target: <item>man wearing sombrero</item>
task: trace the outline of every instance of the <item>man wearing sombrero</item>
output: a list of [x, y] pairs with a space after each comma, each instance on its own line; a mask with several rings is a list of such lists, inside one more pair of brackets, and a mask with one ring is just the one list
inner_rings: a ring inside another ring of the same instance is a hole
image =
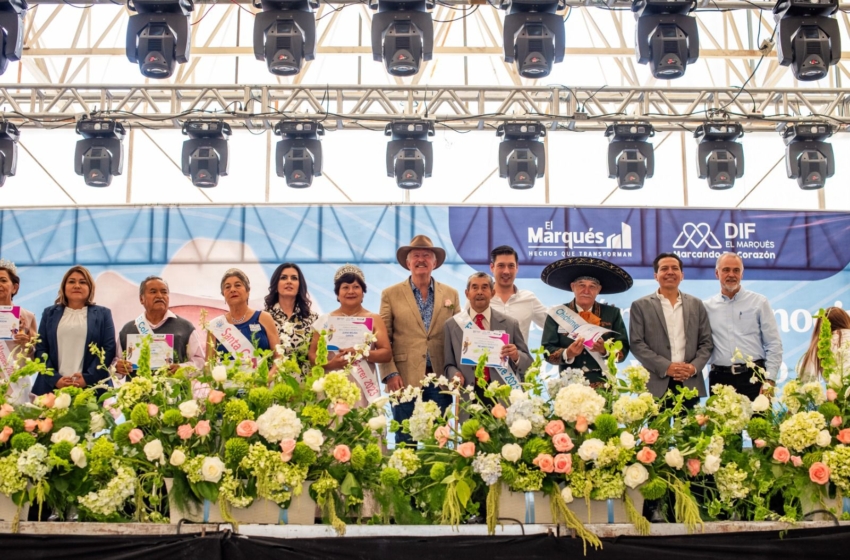
[[[620, 340], [623, 346], [617, 361], [623, 361], [630, 350], [625, 324], [620, 311], [617, 307], [596, 302], [598, 294], [613, 294], [627, 291], [634, 284], [631, 276], [619, 266], [601, 259], [586, 257], [572, 257], [557, 261], [547, 266], [541, 274], [541, 279], [550, 286], [573, 292], [575, 296], [571, 302], [551, 309], [545, 323], [541, 343], [549, 353], [548, 362], [559, 366], [559, 370], [574, 368], [583, 370], [587, 379], [593, 384], [602, 383], [605, 379], [603, 372], [607, 355], [604, 345], [605, 340]], [[611, 330], [588, 347], [582, 337], [572, 339], [567, 336], [570, 330], [568, 323], [573, 325], [584, 322]]]

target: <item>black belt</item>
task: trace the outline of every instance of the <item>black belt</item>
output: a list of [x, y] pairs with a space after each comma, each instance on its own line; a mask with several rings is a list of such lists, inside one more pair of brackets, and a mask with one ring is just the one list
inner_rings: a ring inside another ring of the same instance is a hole
[[[739, 374], [751, 371], [747, 364], [734, 364], [730, 366], [711, 365], [710, 372]], [[752, 362], [754, 365], [763, 369], [765, 368], [765, 360], [760, 359]]]

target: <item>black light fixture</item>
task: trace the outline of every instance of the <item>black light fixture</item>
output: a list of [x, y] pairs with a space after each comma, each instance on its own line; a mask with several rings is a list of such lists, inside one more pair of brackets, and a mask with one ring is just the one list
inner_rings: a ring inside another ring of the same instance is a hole
[[370, 0], [370, 8], [379, 12], [372, 16], [371, 36], [373, 59], [377, 61], [383, 61], [389, 74], [403, 77], [418, 74], [422, 61], [431, 61], [433, 53], [433, 23], [431, 14], [428, 10], [433, 8], [434, 0]]
[[500, 137], [504, 137], [499, 147], [499, 173], [501, 178], [507, 178], [511, 188], [518, 189], [529, 189], [534, 186], [536, 178], [542, 178], [545, 174], [545, 146], [537, 139], [545, 136], [546, 132], [545, 128], [542, 124], [533, 122], [509, 122], [498, 126], [496, 134]]
[[28, 7], [26, 0], [5, 0], [0, 3], [0, 29], [2, 44], [0, 48], [0, 76], [5, 72], [10, 61], [17, 61], [21, 59], [23, 47], [24, 18]]
[[255, 57], [259, 60], [265, 60], [270, 73], [280, 76], [291, 76], [300, 73], [304, 61], [315, 60], [316, 38], [316, 24], [314, 12], [318, 7], [318, 0], [283, 1], [275, 0], [261, 0], [262, 12], [257, 14], [254, 21], [254, 34], [253, 43]]
[[387, 144], [386, 160], [387, 176], [396, 178], [397, 185], [401, 188], [406, 189], [420, 188], [425, 178], [430, 177], [433, 169], [433, 151], [432, 144], [427, 138], [435, 134], [433, 123], [428, 121], [397, 121], [387, 125], [385, 129], [385, 135], [393, 137]]
[[130, 62], [138, 63], [142, 75], [149, 78], [162, 79], [172, 76], [176, 63], [184, 63], [188, 61], [190, 50], [189, 15], [194, 8], [192, 0], [127, 0], [127, 9], [138, 13], [129, 17], [126, 39], [126, 54]]
[[821, 79], [827, 76], [829, 66], [837, 63], [841, 57], [841, 42], [838, 21], [831, 16], [839, 10], [838, 0], [779, 0], [773, 9], [778, 33], [777, 52], [780, 65], [790, 66], [796, 79], [803, 81], [812, 81]]
[[325, 130], [322, 124], [311, 121], [279, 121], [274, 128], [274, 133], [283, 137], [276, 145], [276, 172], [279, 177], [284, 177], [288, 186], [294, 188], [305, 188], [311, 186], [314, 176], [322, 176], [322, 146], [319, 138], [324, 135]]
[[609, 178], [616, 178], [618, 187], [624, 189], [637, 189], [642, 188], [647, 177], [651, 178], [654, 173], [654, 149], [652, 144], [646, 140], [654, 135], [654, 128], [649, 123], [643, 122], [635, 123], [616, 123], [607, 127], [604, 135], [609, 138], [608, 157], [608, 164]]
[[547, 1], [543, 0], [510, 0], [499, 7], [510, 10], [504, 19], [503, 40], [505, 62], [510, 63], [515, 62], [520, 75], [527, 78], [536, 79], [548, 76], [551, 72], [553, 63], [563, 62], [565, 51], [565, 28], [563, 18], [555, 12], [566, 8], [566, 0]]
[[84, 177], [86, 185], [94, 187], [106, 187], [110, 185], [113, 176], [121, 175], [123, 171], [123, 145], [122, 141], [125, 136], [125, 127], [119, 122], [107, 119], [86, 119], [78, 122], [76, 126], [76, 132], [84, 137], [76, 143], [74, 167], [75, 173]]
[[684, 75], [687, 65], [695, 63], [699, 56], [699, 39], [696, 19], [688, 15], [696, 8], [696, 0], [634, 0], [632, 7], [636, 20], [636, 31], [635, 46], [638, 63], [649, 64], [652, 74], [655, 78], [668, 80], [678, 78]]
[[699, 126], [694, 133], [694, 137], [698, 142], [697, 159], [699, 178], [708, 180], [709, 188], [719, 190], [733, 188], [736, 178], [741, 178], [744, 173], [744, 161], [743, 146], [736, 141], [744, 135], [743, 126], [738, 123], [713, 123], [709, 122]]
[[825, 123], [809, 122], [796, 123], [779, 125], [778, 129], [786, 145], [786, 169], [788, 178], [795, 178], [800, 188], [807, 190], [824, 188], [826, 179], [833, 176], [835, 172], [835, 162], [833, 149], [831, 144], [824, 141], [834, 133], [831, 126]]
[[5, 121], [0, 121], [0, 188], [5, 184], [6, 177], [14, 176], [16, 172], [17, 158], [17, 145], [20, 134], [17, 128], [13, 123]]
[[189, 139], [184, 141], [182, 151], [181, 166], [183, 174], [191, 178], [193, 185], [206, 188], [217, 186], [220, 177], [227, 175], [229, 167], [227, 138], [232, 134], [230, 125], [223, 121], [189, 120], [184, 124], [182, 131], [184, 135], [188, 135]]

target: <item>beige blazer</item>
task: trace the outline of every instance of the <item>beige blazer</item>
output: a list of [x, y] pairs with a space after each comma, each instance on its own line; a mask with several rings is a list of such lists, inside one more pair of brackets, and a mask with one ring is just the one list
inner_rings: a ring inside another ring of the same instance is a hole
[[[450, 287], [434, 280], [434, 308], [429, 328], [427, 333], [408, 276], [405, 280], [382, 290], [380, 313], [386, 326], [394, 357], [389, 363], [379, 364], [381, 379], [395, 372], [399, 373], [406, 385], [418, 386], [425, 376], [426, 362], [426, 353], [430, 353], [432, 368], [438, 375], [442, 375], [444, 370], [444, 326], [447, 320], [460, 310], [458, 291]], [[451, 302], [451, 308], [445, 306], [446, 299]]]

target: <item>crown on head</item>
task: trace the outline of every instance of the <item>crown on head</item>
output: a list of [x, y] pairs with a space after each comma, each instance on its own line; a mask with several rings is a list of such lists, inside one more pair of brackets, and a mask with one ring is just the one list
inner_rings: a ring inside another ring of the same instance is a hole
[[11, 261], [7, 259], [0, 259], [0, 269], [5, 269], [9, 270], [13, 274], [17, 276], [17, 269], [15, 264]]
[[336, 271], [334, 278], [334, 282], [335, 282], [344, 275], [350, 273], [356, 276], [365, 283], [365, 277], [363, 271], [358, 267], [354, 265], [350, 264], [345, 264]]

